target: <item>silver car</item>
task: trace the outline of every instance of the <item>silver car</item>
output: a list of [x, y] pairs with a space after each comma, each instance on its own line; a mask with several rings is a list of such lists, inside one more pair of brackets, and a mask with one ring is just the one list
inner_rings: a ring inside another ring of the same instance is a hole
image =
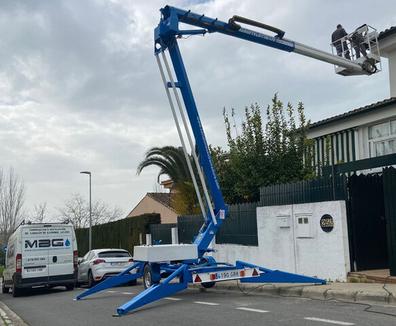
[[[77, 281], [79, 284], [86, 283], [90, 287], [106, 278], [119, 274], [121, 272], [133, 263], [133, 259], [128, 251], [121, 249], [96, 249], [88, 252], [84, 257], [79, 259]], [[131, 285], [136, 284], [136, 280], [129, 283]]]

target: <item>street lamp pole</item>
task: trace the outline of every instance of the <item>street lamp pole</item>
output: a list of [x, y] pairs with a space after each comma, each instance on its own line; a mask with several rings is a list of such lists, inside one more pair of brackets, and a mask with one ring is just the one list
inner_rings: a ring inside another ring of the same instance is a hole
[[91, 187], [91, 172], [89, 171], [82, 171], [81, 174], [85, 174], [89, 175], [89, 251], [91, 251], [92, 247], [92, 199], [91, 194], [92, 196]]

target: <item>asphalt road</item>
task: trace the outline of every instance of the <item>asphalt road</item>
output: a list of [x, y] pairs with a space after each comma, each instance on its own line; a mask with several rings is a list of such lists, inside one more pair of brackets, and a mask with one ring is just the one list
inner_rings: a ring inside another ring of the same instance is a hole
[[[396, 318], [379, 314], [364, 312], [366, 306], [360, 305], [335, 302], [328, 302], [299, 298], [291, 298], [257, 295], [247, 295], [237, 292], [206, 291], [202, 292], [197, 289], [189, 289], [174, 296], [144, 307], [123, 317], [112, 317], [117, 307], [126, 302], [134, 295], [142, 290], [141, 286], [115, 288], [110, 291], [106, 291], [80, 301], [73, 301], [74, 297], [84, 289], [66, 291], [62, 289], [38, 290], [22, 297], [14, 298], [9, 294], [0, 294], [0, 300], [20, 316], [29, 325], [38, 326], [55, 325], [59, 326], [82, 325], [148, 325], [163, 326], [186, 325], [190, 326], [215, 325], [239, 326], [244, 325], [296, 325], [320, 326], [333, 325], [373, 325], [377, 326], [388, 325], [396, 325]], [[372, 310], [396, 314], [396, 307], [374, 306]]]

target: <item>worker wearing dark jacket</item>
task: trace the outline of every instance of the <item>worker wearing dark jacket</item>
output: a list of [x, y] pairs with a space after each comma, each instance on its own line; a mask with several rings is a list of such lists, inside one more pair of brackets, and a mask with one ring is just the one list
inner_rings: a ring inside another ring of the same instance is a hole
[[363, 33], [367, 33], [367, 26], [368, 25], [364, 24], [363, 25], [357, 28], [353, 33], [351, 38], [352, 44], [355, 50], [357, 60], [359, 57], [360, 59], [360, 54], [361, 52], [364, 57], [367, 57], [367, 54], [365, 40]]
[[337, 55], [342, 57], [343, 52], [346, 59], [350, 60], [350, 54], [348, 49], [347, 42], [344, 40], [342, 43], [340, 39], [347, 35], [348, 35], [345, 30], [342, 26], [341, 24], [338, 24], [336, 29], [332, 34], [331, 38], [332, 44], [336, 47]]

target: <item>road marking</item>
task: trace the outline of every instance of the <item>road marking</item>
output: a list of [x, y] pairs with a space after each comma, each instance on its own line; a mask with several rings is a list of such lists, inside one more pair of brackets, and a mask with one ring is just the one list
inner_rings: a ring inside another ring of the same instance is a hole
[[303, 318], [306, 320], [315, 321], [326, 323], [341, 325], [348, 326], [355, 325], [354, 323], [339, 321], [327, 319], [318, 318], [314, 317], [307, 317]]
[[117, 291], [116, 291], [115, 291], [110, 290], [106, 292], [110, 293], [117, 293]]
[[194, 301], [194, 303], [199, 304], [212, 306], [216, 306], [220, 305], [218, 303], [206, 302], [198, 301]]
[[178, 301], [183, 300], [181, 298], [171, 297], [166, 297], [163, 299], [174, 301]]
[[122, 292], [122, 294], [129, 295], [135, 294], [132, 292]]
[[270, 311], [264, 310], [251, 308], [245, 307], [238, 307], [235, 309], [240, 310], [252, 312], [265, 313], [266, 313]]

